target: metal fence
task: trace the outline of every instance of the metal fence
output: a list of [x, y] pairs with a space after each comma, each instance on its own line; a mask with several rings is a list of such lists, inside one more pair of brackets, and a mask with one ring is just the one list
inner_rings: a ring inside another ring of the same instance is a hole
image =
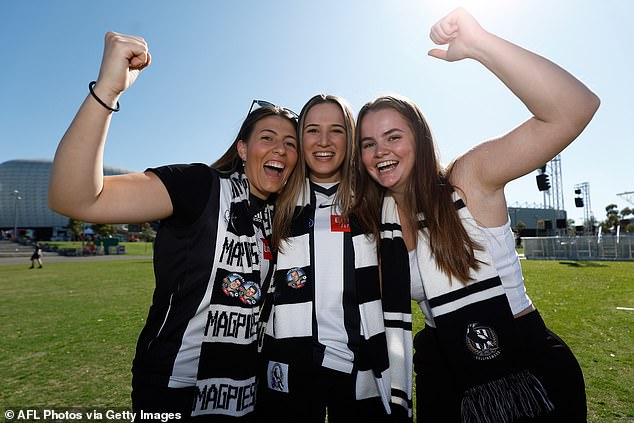
[[524, 254], [527, 259], [540, 259], [544, 260], [554, 259], [591, 260], [634, 261], [634, 236], [630, 235], [624, 236], [604, 235], [599, 237], [595, 236], [553, 237], [534, 237], [522, 238], [524, 249]]

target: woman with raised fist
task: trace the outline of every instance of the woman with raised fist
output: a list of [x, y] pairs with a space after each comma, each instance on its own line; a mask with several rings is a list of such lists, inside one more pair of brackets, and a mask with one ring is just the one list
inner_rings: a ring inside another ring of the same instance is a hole
[[89, 85], [90, 92], [61, 141], [55, 156], [49, 191], [49, 206], [55, 211], [78, 220], [96, 223], [132, 223], [161, 221], [154, 247], [155, 290], [145, 326], [140, 334], [133, 364], [132, 403], [138, 422], [171, 413], [171, 419], [210, 418], [217, 422], [254, 419], [259, 311], [273, 269], [270, 247], [272, 198], [285, 186], [300, 183], [293, 175], [298, 156], [296, 115], [289, 110], [255, 99], [233, 143], [222, 157], [210, 166], [202, 163], [169, 165], [131, 174], [103, 177], [102, 164], [105, 141], [113, 112], [119, 111], [119, 97], [152, 61], [147, 45], [143, 38], [108, 32], [98, 79]]

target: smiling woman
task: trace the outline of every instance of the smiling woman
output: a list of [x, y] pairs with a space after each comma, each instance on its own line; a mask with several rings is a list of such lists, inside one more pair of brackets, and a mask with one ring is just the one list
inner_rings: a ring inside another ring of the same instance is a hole
[[237, 145], [238, 152], [243, 162], [245, 173], [250, 183], [251, 193], [262, 199], [266, 199], [272, 193], [277, 193], [286, 183], [297, 161], [297, 139], [295, 127], [289, 120], [275, 116], [268, 116], [257, 122], [249, 140], [240, 140]]
[[[298, 159], [296, 114], [277, 106], [267, 105], [249, 112], [232, 144], [222, 157], [210, 166], [202, 163], [167, 165], [121, 176], [103, 176], [101, 161], [114, 104], [150, 63], [151, 56], [144, 38], [108, 32], [98, 79], [60, 143], [54, 161], [49, 188], [49, 204], [53, 210], [80, 220], [98, 223], [122, 223], [161, 220], [154, 247], [154, 266], [156, 285], [146, 323], [138, 338], [137, 351], [132, 368], [132, 405], [139, 421], [144, 420], [138, 412], [177, 413], [187, 421], [190, 416], [211, 416], [215, 419], [226, 417], [249, 420], [254, 415], [257, 363], [257, 330], [260, 305], [270, 282], [272, 266], [270, 243], [273, 206], [268, 197], [278, 193], [290, 179]], [[212, 393], [228, 390], [242, 393], [231, 401], [220, 403], [211, 399]], [[234, 331], [219, 330], [218, 323], [228, 316], [249, 323], [236, 326]], [[216, 365], [218, 356], [239, 358], [240, 366]]]
[[[380, 309], [380, 292], [378, 278], [366, 277], [363, 270], [377, 261], [376, 244], [367, 237], [354, 231], [348, 213], [353, 197], [352, 185], [355, 156], [353, 148], [354, 122], [351, 109], [341, 97], [319, 94], [310, 99], [303, 107], [299, 120], [300, 143], [305, 159], [305, 167], [300, 164], [298, 171], [305, 170], [307, 175], [300, 186], [287, 187], [278, 199], [274, 224], [273, 247], [277, 255], [277, 267], [268, 301], [262, 312], [262, 319], [267, 321], [262, 350], [261, 384], [258, 388], [259, 416], [265, 421], [278, 421], [280, 410], [284, 410], [284, 421], [299, 421], [308, 415], [313, 422], [325, 421], [326, 414], [330, 423], [357, 421], [408, 421], [409, 406], [407, 393], [392, 389], [389, 378], [386, 339]], [[400, 397], [399, 404], [392, 406], [393, 398]]]
[[339, 106], [334, 103], [324, 103], [316, 105], [307, 112], [303, 132], [302, 145], [307, 166], [310, 170], [310, 178], [313, 182], [324, 183], [331, 183], [338, 182], [341, 178], [341, 166], [346, 156], [347, 148], [347, 136], [345, 123]]
[[361, 145], [361, 160], [370, 175], [384, 187], [388, 188], [396, 195], [405, 196], [408, 182], [414, 167], [414, 155], [415, 141], [408, 122], [400, 113], [393, 109], [385, 109], [385, 110], [369, 112], [362, 131], [363, 136], [360, 141]]
[[427, 421], [586, 421], [585, 383], [578, 361], [563, 340], [549, 330], [527, 294], [509, 220], [504, 189], [509, 182], [536, 169], [559, 153], [583, 131], [600, 105], [598, 97], [572, 75], [550, 61], [486, 31], [465, 9], [457, 8], [431, 27], [430, 40], [442, 47], [429, 50], [429, 56], [449, 62], [471, 59], [482, 64], [510, 88], [533, 116], [501, 137], [481, 142], [458, 157], [445, 168], [440, 163], [432, 133], [420, 108], [403, 96], [381, 96], [365, 104], [358, 113], [356, 144], [362, 156], [355, 192], [358, 206], [354, 209], [366, 230], [379, 239], [383, 305], [398, 304], [390, 312], [409, 322], [410, 298], [419, 304], [425, 316], [425, 328], [414, 337], [415, 354], [394, 342], [401, 359], [390, 361], [391, 370], [400, 361], [404, 367], [415, 365], [418, 418]]

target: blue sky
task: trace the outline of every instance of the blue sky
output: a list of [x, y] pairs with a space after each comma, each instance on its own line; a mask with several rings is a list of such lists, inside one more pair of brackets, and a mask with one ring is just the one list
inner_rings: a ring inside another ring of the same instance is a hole
[[[632, 135], [634, 111], [634, 51], [631, 46], [634, 35], [632, 2], [624, 0], [359, 0], [285, 1], [281, 0], [171, 1], [8, 0], [0, 2], [0, 95], [0, 163], [11, 159], [52, 159], [58, 143], [88, 91], [88, 82], [97, 78], [105, 33], [110, 30], [144, 37], [148, 42], [154, 62], [120, 99], [121, 109], [113, 118], [105, 154], [105, 165], [138, 170], [169, 163], [212, 162], [229, 146], [254, 97], [265, 99], [300, 112], [303, 103], [319, 91], [346, 97], [356, 113], [365, 102], [380, 94], [398, 93], [414, 100], [426, 113], [445, 163], [480, 141], [507, 132], [530, 116], [526, 109], [496, 78], [474, 61], [446, 63], [425, 55], [433, 46], [427, 35], [432, 24], [458, 5], [464, 6], [490, 31], [546, 57], [570, 71], [598, 94], [603, 104], [594, 119], [582, 135], [561, 154], [562, 188], [567, 216], [582, 224], [583, 209], [574, 207], [574, 185], [589, 182], [592, 209], [597, 220], [604, 220], [606, 204], [634, 207], [616, 193], [634, 191]], [[535, 206], [543, 202], [543, 194], [537, 190], [534, 172], [506, 186], [508, 205]]]

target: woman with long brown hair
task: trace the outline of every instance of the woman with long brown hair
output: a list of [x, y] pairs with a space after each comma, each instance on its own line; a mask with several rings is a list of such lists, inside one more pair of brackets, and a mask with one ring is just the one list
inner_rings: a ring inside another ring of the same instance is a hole
[[155, 290], [144, 328], [139, 336], [132, 368], [132, 405], [137, 421], [165, 418], [189, 421], [190, 417], [211, 418], [215, 421], [252, 421], [255, 414], [257, 355], [257, 331], [259, 311], [273, 268], [270, 244], [272, 205], [271, 201], [289, 180], [298, 158], [295, 115], [287, 110], [262, 101], [254, 100], [235, 140], [220, 159], [211, 165], [201, 163], [168, 165], [120, 176], [103, 176], [102, 162], [107, 134], [113, 112], [119, 111], [119, 97], [151, 62], [147, 44], [143, 38], [108, 32], [98, 80], [89, 84], [90, 92], [61, 141], [55, 156], [49, 189], [49, 206], [59, 213], [84, 221], [98, 223], [133, 223], [160, 220], [154, 251]]
[[[401, 96], [381, 96], [362, 107], [357, 118], [357, 146], [361, 160], [356, 191], [358, 201], [354, 211], [363, 227], [379, 239], [384, 314], [401, 315], [402, 327], [407, 327], [410, 298], [418, 302], [425, 316], [425, 327], [414, 339], [418, 421], [436, 422], [585, 421], [586, 407], [583, 374], [573, 354], [563, 341], [547, 328], [526, 292], [510, 226], [504, 192], [505, 184], [534, 170], [553, 158], [581, 133], [599, 107], [599, 99], [579, 81], [552, 62], [485, 31], [470, 14], [460, 7], [439, 21], [430, 29], [433, 42], [447, 46], [447, 50], [432, 49], [430, 56], [450, 62], [469, 58], [480, 62], [495, 75], [525, 104], [533, 116], [506, 134], [479, 144], [454, 160], [447, 168], [442, 168], [430, 129], [418, 106]], [[413, 359], [405, 344], [398, 345], [407, 364]]]

